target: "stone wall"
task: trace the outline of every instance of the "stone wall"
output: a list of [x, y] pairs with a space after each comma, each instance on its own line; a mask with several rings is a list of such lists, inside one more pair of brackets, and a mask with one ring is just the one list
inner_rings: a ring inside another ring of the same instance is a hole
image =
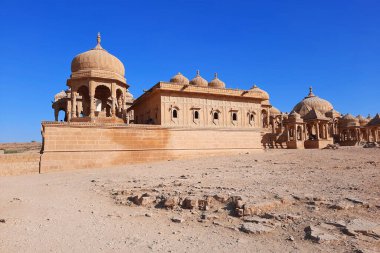
[[39, 170], [40, 154], [38, 153], [22, 153], [18, 154], [17, 153], [13, 154], [0, 154], [0, 176], [22, 175], [23, 174], [38, 174]]
[[110, 125], [54, 123], [43, 123], [43, 136], [44, 140], [43, 153], [41, 159], [41, 172], [87, 168], [105, 168], [113, 166], [121, 166], [134, 163], [165, 160], [190, 158], [202, 156], [219, 155], [262, 150], [260, 130], [250, 129], [220, 129], [168, 128], [158, 126], [142, 125]]

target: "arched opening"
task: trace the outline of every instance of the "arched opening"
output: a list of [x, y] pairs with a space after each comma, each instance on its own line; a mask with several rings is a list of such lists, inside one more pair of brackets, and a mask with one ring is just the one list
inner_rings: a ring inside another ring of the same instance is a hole
[[78, 94], [80, 97], [80, 101], [77, 103], [79, 111], [78, 113], [79, 117], [84, 117], [89, 116], [90, 112], [90, 102], [89, 91], [87, 86], [82, 86], [77, 90]]
[[234, 112], [232, 115], [232, 119], [233, 121], [237, 121], [237, 113]]
[[61, 122], [66, 121], [67, 121], [67, 118], [66, 111], [62, 108], [61, 107], [58, 111], [58, 115], [57, 120]]
[[302, 140], [302, 130], [301, 126], [297, 126], [297, 140]]
[[96, 113], [98, 117], [110, 117], [111, 115], [111, 98], [110, 100], [111, 93], [109, 88], [105, 86], [101, 85], [97, 87], [96, 88], [95, 92], [96, 106]]
[[262, 113], [262, 126], [263, 128], [267, 128], [268, 126], [268, 115], [266, 110], [262, 110], [261, 115]]
[[194, 119], [199, 119], [199, 113], [200, 112], [196, 111], [194, 113]]
[[219, 119], [219, 115], [218, 112], [214, 112], [213, 114], [213, 118], [214, 120], [218, 120]]
[[176, 109], [173, 109], [172, 114], [173, 118], [178, 118], [178, 113]]

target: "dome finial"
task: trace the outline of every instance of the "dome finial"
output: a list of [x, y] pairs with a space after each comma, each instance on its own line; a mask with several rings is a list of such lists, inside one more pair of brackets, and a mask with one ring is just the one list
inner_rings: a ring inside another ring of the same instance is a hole
[[97, 44], [100, 44], [101, 42], [101, 37], [100, 32], [98, 32], [97, 37]]
[[200, 76], [200, 71], [198, 69], [196, 72], [196, 76]]
[[316, 95], [313, 94], [312, 87], [312, 86], [309, 87], [309, 92], [308, 96], [311, 97]]
[[218, 73], [214, 73], [215, 80], [216, 79], [218, 78]]
[[100, 32], [98, 32], [97, 37], [97, 44], [95, 48], [93, 49], [98, 50], [102, 49], [101, 44], [100, 46], [101, 41], [101, 37]]

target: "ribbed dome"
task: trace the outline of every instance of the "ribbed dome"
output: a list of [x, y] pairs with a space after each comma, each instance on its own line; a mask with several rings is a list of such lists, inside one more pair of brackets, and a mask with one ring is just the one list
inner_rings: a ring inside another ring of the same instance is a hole
[[208, 84], [207, 80], [206, 80], [200, 76], [199, 70], [198, 69], [195, 77], [196, 78], [193, 78], [190, 82], [191, 85], [201, 86], [203, 87], [207, 87], [208, 85]]
[[215, 72], [214, 79], [208, 83], [209, 88], [210, 87], [217, 88], [225, 88], [225, 83], [219, 79], [218, 78], [217, 72], [216, 74]]
[[280, 110], [273, 106], [270, 108], [270, 114], [273, 115], [280, 115], [281, 114]]
[[71, 68], [72, 76], [87, 77], [86, 73], [91, 74], [91, 71], [93, 71], [99, 75], [94, 77], [99, 77], [112, 78], [114, 75], [114, 78], [125, 82], [125, 78], [124, 77], [125, 73], [125, 69], [123, 63], [117, 58], [102, 48], [100, 44], [101, 41], [100, 34], [98, 34], [96, 47], [90, 50], [80, 54], [74, 57], [71, 64]]
[[189, 79], [188, 79], [179, 72], [178, 73], [178, 74], [174, 76], [170, 79], [170, 83], [171, 82], [184, 85], [188, 85], [189, 83]]
[[[293, 111], [295, 111], [300, 114], [303, 117], [304, 112], [309, 111], [313, 109], [318, 111], [324, 114], [329, 111], [333, 109], [333, 107], [331, 103], [326, 100], [325, 100], [314, 95], [312, 91], [312, 89], [310, 86], [310, 91], [307, 97], [306, 97], [293, 108]], [[309, 110], [304, 110], [302, 109], [306, 107]]]
[[258, 86], [254, 85], [253, 86], [248, 92], [250, 94], [254, 94], [255, 96], [255, 97], [266, 100], [269, 100], [269, 94], [265, 91], [259, 88]]

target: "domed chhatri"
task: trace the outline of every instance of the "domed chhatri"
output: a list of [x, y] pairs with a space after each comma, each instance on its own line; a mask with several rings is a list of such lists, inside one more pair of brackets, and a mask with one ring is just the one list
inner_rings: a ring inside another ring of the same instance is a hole
[[216, 72], [214, 75], [214, 79], [209, 82], [208, 85], [209, 87], [216, 88], [225, 88], [226, 84], [225, 86], [225, 83], [218, 78], [218, 74]]
[[184, 76], [179, 72], [177, 73], [179, 74], [177, 74], [170, 79], [170, 82], [178, 84], [187, 85], [189, 84], [189, 79]]
[[365, 126], [369, 121], [369, 119], [365, 118], [361, 115], [358, 115], [357, 118], [359, 121], [360, 126]]
[[310, 87], [308, 96], [307, 96], [293, 108], [293, 111], [299, 113], [302, 117], [305, 116], [308, 111], [315, 110], [320, 112], [324, 114], [333, 109], [333, 107], [331, 103], [324, 99], [318, 97], [318, 96], [314, 95], [312, 91], [312, 87]]
[[196, 75], [190, 82], [191, 85], [194, 85], [203, 87], [207, 87], [208, 85], [208, 84], [207, 80], [206, 80], [200, 76], [200, 74], [199, 70], [197, 70]]
[[96, 77], [105, 78], [103, 77], [115, 79], [124, 83], [127, 83], [124, 77], [125, 73], [125, 69], [123, 63], [117, 58], [102, 48], [101, 44], [101, 38], [100, 33], [98, 33], [97, 40], [97, 45], [92, 49], [83, 53], [79, 54], [72, 59], [71, 68], [71, 78]]
[[254, 86], [248, 91], [249, 94], [253, 94], [257, 97], [265, 100], [269, 100], [269, 94], [265, 91], [261, 89], [256, 85], [252, 85]]

